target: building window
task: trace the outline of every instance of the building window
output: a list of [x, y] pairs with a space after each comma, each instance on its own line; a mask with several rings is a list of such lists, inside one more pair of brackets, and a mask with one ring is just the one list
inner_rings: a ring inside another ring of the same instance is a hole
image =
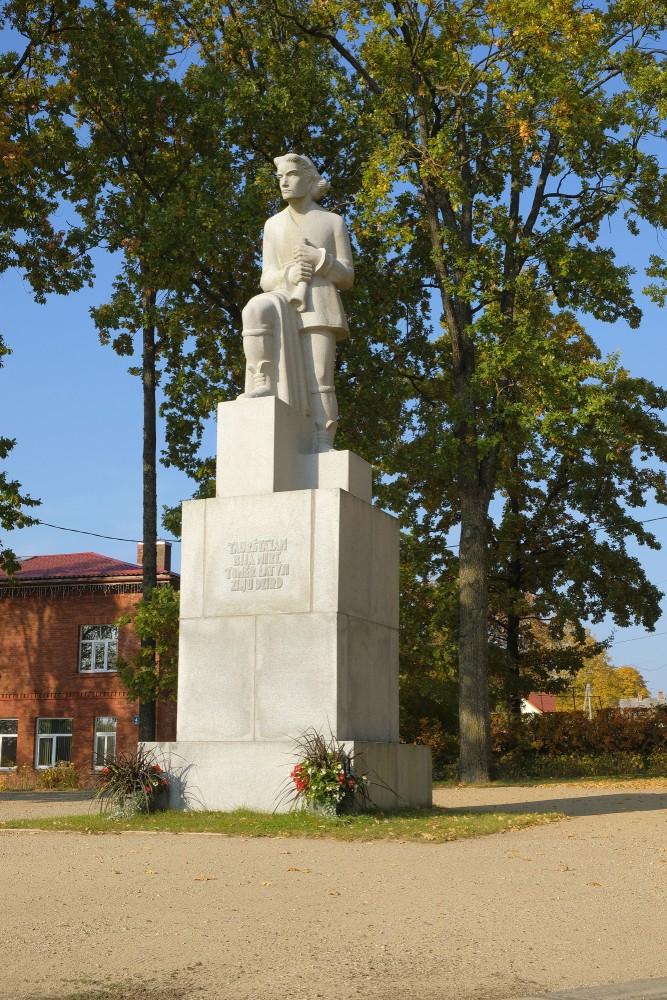
[[95, 721], [94, 756], [94, 767], [98, 770], [102, 769], [106, 763], [114, 758], [116, 753], [116, 737], [117, 721], [115, 717], [97, 717]]
[[83, 625], [80, 630], [80, 645], [79, 668], [80, 672], [102, 672], [115, 671], [118, 647], [118, 628], [114, 625]]
[[0, 769], [16, 768], [17, 758], [18, 719], [0, 719]]
[[72, 733], [72, 719], [38, 719], [37, 726], [37, 737], [36, 768], [43, 768], [53, 767], [59, 762], [69, 763], [71, 759]]

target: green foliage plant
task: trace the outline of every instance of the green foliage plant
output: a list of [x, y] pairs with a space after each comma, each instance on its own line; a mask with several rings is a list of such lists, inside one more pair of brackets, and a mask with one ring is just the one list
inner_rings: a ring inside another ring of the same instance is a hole
[[179, 592], [169, 585], [163, 585], [153, 589], [147, 598], [140, 599], [132, 613], [121, 617], [116, 623], [120, 628], [131, 624], [142, 643], [138, 653], [128, 658], [119, 657], [117, 661], [118, 673], [130, 699], [146, 703], [175, 700], [177, 691], [178, 642], [179, 634]]
[[[12, 530], [30, 525], [35, 523], [35, 519], [30, 516], [25, 508], [38, 506], [40, 502], [24, 493], [18, 481], [10, 479], [6, 471], [0, 471], [0, 526], [5, 530]], [[13, 551], [9, 548], [0, 550], [0, 571], [5, 573], [11, 578], [19, 569], [20, 565]], [[0, 441], [0, 461], [4, 461], [16, 443], [15, 440], [2, 437]], [[6, 352], [0, 339], [0, 357]]]
[[34, 768], [27, 764], [23, 764], [15, 770], [10, 772], [5, 772], [2, 777], [3, 790], [10, 791], [34, 791], [40, 788], [40, 774]]
[[357, 811], [368, 803], [367, 776], [356, 770], [354, 753], [349, 751], [332, 736], [328, 739], [315, 730], [309, 730], [295, 741], [294, 749], [299, 758], [290, 775], [293, 786], [287, 789], [287, 796], [297, 808], [304, 807], [314, 809], [330, 819]]
[[[667, 73], [663, 43], [667, 11], [661, 0], [603, 3], [485, 0], [477, 4], [340, 1], [312, 4], [265, 0], [261, 8], [304, 38], [317, 39], [344, 62], [356, 87], [355, 100], [360, 129], [376, 140], [365, 161], [356, 206], [359, 229], [381, 235], [387, 260], [408, 252], [437, 295], [432, 337], [407, 343], [399, 361], [416, 388], [412, 408], [415, 430], [403, 447], [403, 493], [412, 498], [415, 531], [429, 520], [440, 546], [448, 529], [460, 523], [458, 646], [459, 715], [462, 778], [467, 781], [488, 780], [490, 763], [489, 628], [492, 525], [490, 508], [516, 455], [524, 455], [539, 419], [531, 386], [540, 384], [543, 370], [555, 380], [560, 355], [549, 356], [550, 330], [535, 322], [541, 302], [556, 314], [568, 311], [637, 327], [641, 317], [630, 287], [631, 268], [605, 240], [605, 228], [614, 217], [627, 232], [637, 234], [640, 223], [664, 225], [667, 186], [654, 138], [664, 138]], [[573, 400], [561, 411], [569, 432], [561, 437], [543, 415], [553, 448], [566, 448], [576, 430], [578, 409]], [[582, 559], [574, 583], [585, 591]], [[661, 267], [654, 261], [652, 276], [661, 281]], [[621, 531], [622, 517], [610, 530]]]
[[169, 782], [160, 766], [155, 760], [153, 754], [140, 748], [131, 753], [121, 753], [106, 762], [101, 774], [101, 783], [96, 794], [101, 811], [109, 812], [111, 817], [125, 816], [149, 812], [155, 807], [157, 798], [165, 795], [169, 787]]
[[39, 780], [41, 788], [45, 790], [74, 790], [80, 787], [80, 776], [74, 764], [70, 762], [58, 761], [53, 767], [47, 768], [39, 772]]
[[642, 675], [636, 668], [628, 666], [614, 668], [606, 651], [603, 650], [592, 655], [586, 656], [582, 668], [567, 679], [567, 690], [557, 696], [556, 703], [559, 710], [582, 709], [588, 684], [592, 693], [592, 701], [595, 709], [602, 708], [609, 709], [618, 708], [620, 699], [644, 697], [649, 693]]
[[561, 777], [619, 775], [664, 775], [667, 762], [667, 709], [657, 708], [629, 710], [605, 709], [597, 711], [591, 720], [582, 712], [554, 712], [520, 718], [494, 716], [492, 720], [494, 766], [497, 777]]

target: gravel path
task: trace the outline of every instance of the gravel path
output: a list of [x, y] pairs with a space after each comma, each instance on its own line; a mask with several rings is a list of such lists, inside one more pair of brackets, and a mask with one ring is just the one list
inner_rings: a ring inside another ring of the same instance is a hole
[[[560, 823], [443, 845], [227, 838], [213, 835], [115, 834], [94, 837], [75, 834], [7, 831], [0, 834], [0, 890], [2, 922], [1, 997], [23, 1000], [31, 996], [61, 1000], [89, 987], [128, 982], [120, 996], [149, 1000], [256, 1000], [354, 1000], [506, 1000], [581, 987], [666, 976], [667, 784], [637, 783], [611, 786], [451, 789], [436, 792], [437, 803], [451, 807], [558, 810], [572, 817]], [[0, 794], [0, 819], [84, 811], [86, 804], [39, 796], [18, 801]]]

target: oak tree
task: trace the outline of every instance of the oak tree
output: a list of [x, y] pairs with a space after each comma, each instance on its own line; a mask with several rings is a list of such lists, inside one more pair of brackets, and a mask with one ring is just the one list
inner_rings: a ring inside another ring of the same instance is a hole
[[[652, 140], [665, 134], [664, 111], [667, 77], [662, 34], [667, 27], [667, 11], [661, 2], [583, 3], [573, 0], [483, 0], [473, 6], [448, 0], [351, 3], [339, 0], [318, 4], [269, 0], [268, 6], [299, 34], [320, 39], [339, 55], [356, 83], [362, 126], [375, 137], [375, 148], [366, 161], [359, 204], [365, 206], [367, 229], [382, 232], [387, 255], [398, 255], [422, 233], [427, 239], [422, 272], [436, 285], [440, 315], [426, 359], [415, 357], [414, 366], [432, 410], [447, 408], [450, 433], [434, 463], [454, 480], [457, 502], [450, 521], [460, 523], [459, 578], [459, 704], [462, 777], [470, 782], [489, 778], [488, 658], [490, 505], [498, 489], [502, 449], [523, 405], [514, 374], [519, 350], [525, 354], [525, 368], [539, 370], [542, 339], [521, 326], [517, 312], [518, 285], [525, 274], [553, 295], [560, 309], [571, 308], [611, 322], [620, 318], [636, 326], [640, 318], [629, 289], [627, 261], [617, 261], [615, 249], [605, 244], [601, 228], [611, 218], [624, 212], [628, 232], [636, 232], [638, 217], [659, 225], [664, 221], [667, 187]], [[412, 209], [406, 224], [406, 199]]]

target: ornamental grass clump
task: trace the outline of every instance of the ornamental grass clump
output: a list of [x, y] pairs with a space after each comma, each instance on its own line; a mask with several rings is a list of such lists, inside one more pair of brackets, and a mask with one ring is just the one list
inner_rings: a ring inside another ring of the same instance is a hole
[[321, 733], [311, 730], [295, 741], [295, 749], [301, 758], [290, 774], [291, 786], [287, 792], [294, 806], [309, 808], [331, 818], [356, 812], [367, 805], [369, 801], [366, 776], [358, 772], [355, 766], [354, 754], [349, 752], [332, 736], [327, 740]]
[[156, 763], [153, 755], [139, 748], [134, 753], [121, 753], [112, 759], [106, 761], [101, 773], [102, 781], [96, 796], [100, 803], [101, 811], [110, 811], [110, 818], [122, 818], [140, 813], [148, 813], [154, 811], [158, 798], [168, 791], [169, 784], [160, 765]]
[[40, 772], [40, 784], [43, 789], [48, 790], [73, 790], [78, 788], [80, 783], [79, 773], [72, 762], [58, 761], [55, 765]]

